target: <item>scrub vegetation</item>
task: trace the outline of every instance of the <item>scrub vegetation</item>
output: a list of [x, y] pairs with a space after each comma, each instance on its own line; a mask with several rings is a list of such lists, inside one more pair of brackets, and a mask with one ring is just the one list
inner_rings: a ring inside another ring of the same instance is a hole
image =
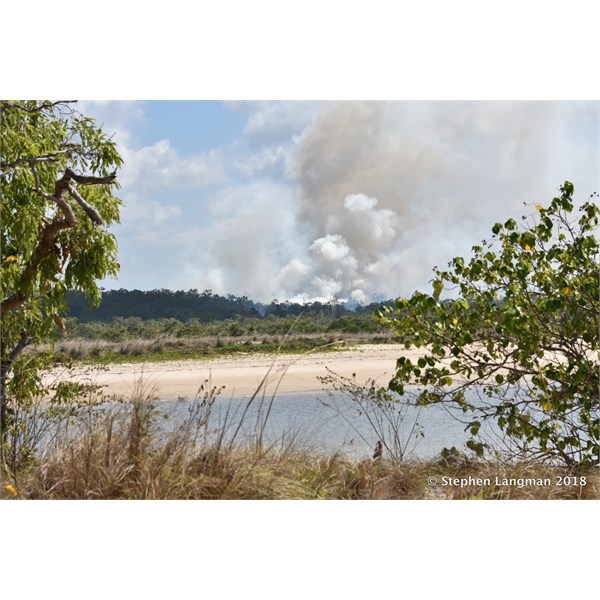
[[274, 301], [267, 305], [252, 302], [244, 297], [220, 296], [208, 290], [200, 294], [195, 290], [174, 292], [169, 290], [140, 291], [116, 290], [104, 292], [102, 304], [95, 310], [91, 310], [82, 294], [71, 293], [67, 295], [69, 314], [65, 319], [65, 331], [53, 342], [54, 360], [60, 362], [71, 360], [90, 362], [136, 362], [212, 358], [220, 355], [266, 353], [297, 353], [319, 348], [332, 351], [344, 345], [356, 343], [385, 343], [398, 341], [394, 332], [374, 318], [374, 311], [385, 304], [381, 302], [366, 306], [354, 306], [352, 310], [343, 304], [314, 302], [307, 304]]
[[398, 341], [397, 336], [387, 327], [376, 320], [373, 315], [354, 314], [342, 317], [332, 317], [328, 314], [318, 313], [314, 315], [252, 317], [206, 321], [196, 318], [183, 322], [173, 318], [150, 319], [145, 320], [138, 316], [114, 317], [108, 322], [97, 321], [81, 322], [73, 318], [66, 319], [66, 332], [52, 345], [54, 360], [60, 362], [71, 360], [90, 362], [131, 362], [177, 360], [196, 358], [210, 358], [221, 355], [287, 352], [294, 353], [317, 349], [333, 350], [346, 344], [361, 343], [390, 343]]
[[283, 353], [294, 354], [314, 350], [334, 352], [353, 344], [398, 342], [392, 334], [365, 335], [329, 334], [325, 336], [314, 335], [217, 337], [195, 338], [158, 337], [149, 339], [132, 338], [117, 342], [98, 340], [74, 339], [62, 341], [54, 345], [53, 358], [56, 363], [62, 363], [76, 361], [90, 364], [158, 362], [173, 360], [198, 359], [207, 359], [230, 355], [275, 354]]
[[[492, 226], [492, 238], [475, 247], [470, 262], [457, 256], [445, 271], [435, 269], [431, 294], [417, 292], [410, 298], [364, 307], [316, 303], [302, 306], [275, 301], [263, 306], [244, 298], [217, 296], [210, 291], [103, 292], [97, 282], [118, 273], [116, 240], [107, 227], [119, 221], [117, 170], [123, 163], [113, 141], [92, 120], [78, 113], [71, 102], [0, 102], [0, 176], [2, 207], [0, 273], [1, 329], [0, 374], [0, 496], [6, 498], [167, 499], [284, 498], [378, 499], [385, 498], [599, 498], [599, 320], [598, 207], [591, 199], [575, 210], [573, 185], [566, 181], [548, 207], [536, 205], [520, 225], [513, 219]], [[340, 453], [325, 455], [300, 433], [270, 440], [266, 428], [275, 398], [266, 395], [262, 383], [241, 412], [212, 419], [221, 392], [206, 383], [187, 407], [186, 419], [173, 420], [159, 410], [151, 390], [140, 388], [128, 399], [106, 397], [91, 383], [62, 376], [47, 378], [59, 361], [68, 372], [72, 361], [103, 362], [209, 356], [220, 353], [302, 351], [354, 341], [397, 341], [424, 351], [416, 361], [401, 357], [389, 390], [342, 381], [338, 390], [347, 392], [370, 421], [377, 444], [372, 455], [354, 461]], [[409, 439], [389, 441], [399, 434], [407, 401], [423, 408], [435, 402], [462, 413], [472, 437], [468, 455], [451, 447], [428, 463], [411, 460]], [[493, 421], [511, 443], [502, 456], [478, 437], [484, 421]], [[250, 405], [260, 410], [250, 421]], [[478, 391], [477, 402], [465, 391]]]

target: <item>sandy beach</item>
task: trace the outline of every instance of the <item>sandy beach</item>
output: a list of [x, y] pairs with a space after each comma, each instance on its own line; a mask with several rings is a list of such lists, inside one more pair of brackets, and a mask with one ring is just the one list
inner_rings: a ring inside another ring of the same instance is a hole
[[235, 396], [245, 396], [253, 393], [265, 378], [266, 392], [311, 392], [325, 389], [318, 377], [328, 375], [328, 369], [341, 376], [350, 377], [355, 374], [358, 381], [362, 383], [371, 378], [381, 385], [386, 385], [393, 376], [396, 362], [401, 355], [419, 356], [419, 351], [406, 351], [403, 345], [395, 344], [369, 345], [365, 344], [334, 352], [317, 352], [298, 355], [256, 355], [207, 360], [195, 360], [107, 365], [106, 370], [94, 371], [90, 374], [78, 373], [76, 379], [90, 379], [95, 383], [101, 385], [106, 393], [119, 395], [126, 398], [131, 397], [137, 381], [142, 380], [146, 389], [152, 389], [155, 396], [163, 400], [174, 400], [180, 397], [193, 398], [205, 380], [209, 379], [211, 386], [225, 386], [224, 394]]

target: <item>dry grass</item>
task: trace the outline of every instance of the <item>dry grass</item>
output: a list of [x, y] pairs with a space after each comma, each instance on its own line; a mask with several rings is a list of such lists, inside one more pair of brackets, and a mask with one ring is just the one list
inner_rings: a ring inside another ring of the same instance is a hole
[[217, 341], [208, 338], [190, 339], [182, 339], [166, 336], [153, 339], [134, 338], [115, 342], [104, 340], [72, 339], [67, 339], [59, 341], [54, 348], [55, 357], [59, 360], [83, 360], [109, 356], [116, 358], [120, 356], [127, 357], [136, 357], [154, 354], [160, 354], [172, 350], [185, 351], [191, 349], [208, 352], [212, 348], [217, 347]]
[[142, 360], [176, 360], [188, 358], [208, 358], [214, 355], [244, 353], [255, 353], [304, 352], [318, 348], [324, 350], [333, 350], [331, 344], [381, 343], [394, 342], [398, 339], [390, 335], [362, 333], [358, 334], [336, 333], [319, 334], [273, 335], [199, 337], [186, 337], [162, 336], [150, 339], [142, 338], [132, 338], [120, 341], [95, 340], [78, 338], [61, 340], [55, 344], [53, 351], [57, 361], [67, 361], [116, 362]]
[[[148, 402], [138, 401], [104, 414], [90, 412], [76, 433], [64, 438], [38, 457], [34, 464], [16, 477], [1, 477], [2, 497], [42, 499], [412, 499], [599, 499], [600, 479], [597, 473], [585, 473], [586, 485], [556, 485], [556, 478], [569, 474], [564, 470], [532, 465], [503, 466], [495, 464], [465, 462], [458, 464], [404, 462], [389, 460], [350, 460], [341, 455], [323, 456], [292, 444], [239, 443], [221, 431], [209, 433], [202, 409], [195, 413], [194, 418], [168, 432], [161, 428], [161, 418]], [[443, 477], [490, 479], [492, 484], [443, 485]], [[517, 481], [526, 479], [551, 478], [552, 484], [548, 486], [527, 485], [519, 487]], [[518, 480], [512, 485], [496, 485], [495, 477]], [[433, 487], [427, 480], [434, 475], [439, 483]], [[8, 488], [10, 484], [18, 491], [17, 496]]]
[[[106, 406], [91, 401], [67, 427], [61, 427], [48, 445], [16, 471], [0, 467], [0, 498], [15, 499], [353, 499], [600, 499], [600, 474], [597, 468], [581, 473], [569, 472], [563, 468], [523, 463], [513, 465], [470, 461], [460, 454], [427, 463], [386, 458], [352, 460], [339, 453], [325, 456], [311, 449], [309, 440], [300, 433], [285, 440], [267, 442], [265, 433], [274, 397], [265, 397], [262, 384], [238, 413], [227, 412], [215, 421], [213, 407], [219, 391], [206, 382], [196, 398], [187, 406], [187, 416], [176, 421], [168, 419], [156, 409], [153, 394], [140, 383], [131, 401]], [[252, 426], [248, 434], [249, 408], [253, 405]]]

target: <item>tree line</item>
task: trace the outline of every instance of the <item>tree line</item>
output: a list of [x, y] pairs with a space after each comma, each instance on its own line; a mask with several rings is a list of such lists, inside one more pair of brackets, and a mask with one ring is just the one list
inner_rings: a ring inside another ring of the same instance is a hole
[[147, 291], [119, 289], [102, 291], [102, 303], [96, 307], [91, 307], [85, 294], [72, 290], [67, 293], [68, 316], [78, 322], [110, 322], [115, 319], [136, 317], [143, 320], [160, 319], [175, 319], [181, 322], [196, 321], [202, 323], [229, 320], [241, 321], [251, 319], [302, 317], [309, 317], [321, 324], [344, 318], [352, 318], [358, 316], [369, 316], [386, 304], [392, 304], [392, 300], [374, 303], [365, 306], [336, 302], [325, 303], [316, 301], [304, 304], [274, 300], [267, 304], [255, 302], [245, 296], [222, 296], [209, 290], [199, 292], [195, 289], [184, 291], [161, 289]]

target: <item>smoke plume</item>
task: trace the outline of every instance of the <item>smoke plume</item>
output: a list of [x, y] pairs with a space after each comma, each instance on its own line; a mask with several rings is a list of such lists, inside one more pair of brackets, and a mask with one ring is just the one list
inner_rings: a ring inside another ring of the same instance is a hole
[[344, 298], [367, 302], [376, 294], [395, 296], [426, 288], [434, 265], [444, 265], [453, 255], [469, 253], [470, 247], [488, 235], [493, 222], [528, 212], [524, 204], [551, 200], [562, 181], [579, 176], [585, 193], [591, 192], [596, 173], [592, 169], [582, 173], [579, 160], [592, 167], [584, 144], [566, 155], [560, 145], [568, 125], [572, 135], [593, 122], [594, 115], [588, 104], [537, 103], [339, 102], [326, 106], [312, 125], [298, 138], [293, 158], [293, 174], [300, 188], [296, 226], [307, 246], [282, 269], [278, 280], [286, 297], [307, 298]]

